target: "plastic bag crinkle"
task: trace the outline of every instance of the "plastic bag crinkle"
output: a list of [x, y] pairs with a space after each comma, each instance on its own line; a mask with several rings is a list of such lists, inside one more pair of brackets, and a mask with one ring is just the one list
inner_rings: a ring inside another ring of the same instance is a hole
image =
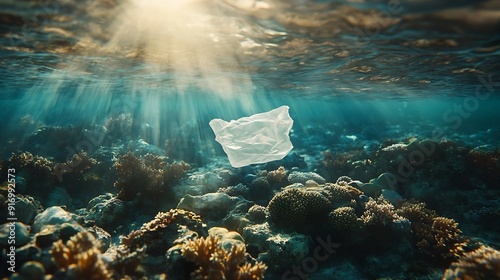
[[265, 163], [270, 161], [279, 160], [285, 157], [293, 148], [289, 135], [293, 122], [289, 114], [289, 106], [282, 106], [270, 111], [253, 115], [228, 122], [221, 119], [213, 119], [209, 123], [216, 136], [215, 140], [221, 144], [230, 162], [233, 167], [241, 167], [253, 164]]

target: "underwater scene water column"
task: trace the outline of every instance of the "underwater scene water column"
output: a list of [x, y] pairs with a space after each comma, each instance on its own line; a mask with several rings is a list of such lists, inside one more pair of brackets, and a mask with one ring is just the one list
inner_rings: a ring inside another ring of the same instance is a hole
[[0, 1], [0, 279], [322, 279], [500, 279], [500, 124], [500, 6], [497, 0], [424, 1], [396, 0], [365, 1], [203, 0], [116, 0]]

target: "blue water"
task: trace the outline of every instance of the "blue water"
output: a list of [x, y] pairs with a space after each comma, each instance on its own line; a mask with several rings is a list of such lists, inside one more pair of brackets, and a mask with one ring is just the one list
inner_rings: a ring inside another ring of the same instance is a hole
[[[294, 148], [291, 154], [303, 158], [307, 165], [296, 169], [316, 172], [335, 182], [322, 168], [323, 152], [329, 149], [334, 155], [355, 151], [377, 159], [381, 149], [392, 144], [405, 144], [426, 139], [457, 146], [460, 151], [487, 150], [494, 163], [489, 172], [499, 171], [500, 135], [500, 6], [496, 0], [428, 1], [245, 1], [233, 0], [169, 2], [153, 1], [128, 1], [121, 3], [88, 0], [73, 2], [0, 1], [0, 159], [7, 167], [11, 155], [18, 151], [27, 151], [57, 162], [65, 162], [79, 149], [101, 159], [107, 150], [119, 151], [108, 159], [107, 169], [127, 147], [141, 139], [148, 145], [146, 149], [165, 152], [171, 161], [185, 161], [192, 165], [191, 174], [198, 174], [214, 168], [232, 168], [208, 124], [214, 118], [232, 120], [288, 105], [294, 124], [290, 135]], [[439, 214], [448, 214], [464, 225], [466, 234], [498, 249], [497, 227], [485, 229], [466, 218], [469, 212], [484, 207], [498, 208], [500, 178], [484, 179], [477, 170], [470, 173], [467, 191], [491, 191], [489, 201], [468, 202], [465, 209], [438, 209]], [[434, 184], [449, 190], [452, 173], [430, 178], [411, 177], [400, 192], [408, 194], [412, 184]], [[443, 171], [443, 165], [462, 161], [464, 153], [457, 153], [462, 157], [433, 162], [427, 169]], [[242, 178], [270, 166], [256, 166], [232, 171]], [[108, 185], [99, 190], [113, 192], [113, 173], [102, 171]], [[427, 279], [440, 279], [446, 266], [437, 265]], [[312, 277], [323, 277], [328, 269], [326, 264]], [[275, 164], [294, 164], [292, 156]], [[375, 277], [376, 272], [365, 272], [362, 277]], [[435, 200], [430, 199], [426, 203], [439, 207]], [[84, 209], [88, 201], [79, 201]], [[423, 199], [408, 196], [403, 199]]]

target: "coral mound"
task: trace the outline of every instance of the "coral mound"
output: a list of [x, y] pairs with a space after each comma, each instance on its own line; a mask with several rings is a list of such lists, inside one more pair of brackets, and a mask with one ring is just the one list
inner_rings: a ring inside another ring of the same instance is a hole
[[313, 223], [318, 220], [318, 218], [326, 217], [329, 212], [331, 207], [331, 203], [329, 199], [316, 190], [309, 190], [306, 188], [288, 188], [274, 196], [269, 203], [268, 207], [271, 220], [278, 225], [284, 227], [301, 227], [305, 223]]

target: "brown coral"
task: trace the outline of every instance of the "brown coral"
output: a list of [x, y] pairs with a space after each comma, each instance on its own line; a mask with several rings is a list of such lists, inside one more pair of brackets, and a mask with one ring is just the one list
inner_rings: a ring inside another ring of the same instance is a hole
[[80, 174], [89, 169], [97, 163], [97, 161], [89, 156], [88, 156], [86, 152], [82, 151], [75, 154], [65, 163], [61, 163], [57, 164], [54, 168], [55, 174], [61, 182], [65, 173], [65, 176], [71, 175], [75, 176]]
[[195, 238], [184, 243], [181, 250], [183, 257], [190, 261], [195, 263], [198, 267], [191, 275], [192, 279], [217, 280], [255, 280], [262, 279], [267, 266], [260, 262], [253, 264], [245, 263], [246, 252], [244, 244], [234, 244], [228, 252], [222, 248], [218, 236], [210, 236], [206, 238]]
[[286, 176], [287, 173], [284, 167], [282, 166], [281, 165], [278, 169], [271, 171], [267, 173], [266, 178], [269, 183], [278, 183], [282, 181]]
[[500, 251], [484, 245], [474, 251], [465, 254], [456, 262], [451, 265], [444, 273], [443, 280], [473, 280], [500, 279]]
[[437, 217], [433, 219], [432, 227], [427, 232], [419, 233], [423, 238], [417, 242], [417, 247], [423, 252], [437, 259], [449, 260], [453, 260], [459, 257], [463, 254], [467, 241], [462, 235], [462, 231], [458, 228], [458, 224], [455, 220], [443, 217]]
[[421, 252], [433, 258], [446, 261], [453, 260], [463, 254], [464, 247], [467, 243], [466, 238], [462, 236], [461, 231], [458, 227], [458, 224], [452, 219], [437, 216], [435, 211], [426, 208], [424, 203], [413, 203], [405, 202], [396, 212], [406, 218], [412, 223], [412, 230], [416, 240], [416, 245]]
[[338, 232], [351, 230], [355, 228], [358, 223], [358, 220], [354, 208], [350, 207], [340, 207], [330, 212], [328, 218], [329, 226], [334, 230]]
[[365, 206], [365, 210], [361, 218], [364, 224], [369, 225], [387, 225], [396, 221], [400, 221], [404, 219], [404, 218], [398, 215], [394, 209], [394, 206], [385, 200], [381, 199], [375, 200], [371, 198], [366, 202]]
[[328, 193], [328, 197], [331, 202], [336, 206], [345, 206], [345, 204], [349, 204], [352, 200], [358, 198], [363, 192], [358, 189], [353, 187], [346, 184], [342, 180], [341, 184], [337, 184], [327, 183], [324, 186], [324, 190]]
[[149, 154], [138, 157], [129, 152], [123, 155], [113, 164], [118, 173], [118, 178], [114, 184], [119, 190], [118, 198], [124, 200], [131, 200], [135, 198], [137, 193], [142, 192], [148, 194], [156, 195], [160, 193], [168, 193], [170, 187], [185, 175], [190, 166], [184, 162], [168, 164], [165, 162], [165, 158]]
[[171, 164], [167, 164], [164, 169], [164, 181], [167, 185], [171, 186], [178, 182], [186, 173], [191, 167], [188, 163], [187, 163], [183, 161], [174, 163]]
[[22, 171], [26, 171], [26, 173], [32, 181], [40, 182], [54, 179], [54, 163], [48, 159], [37, 155], [33, 155], [32, 153], [28, 152], [18, 152], [13, 154], [9, 160], [9, 164], [14, 167]]
[[101, 253], [98, 249], [98, 242], [90, 232], [82, 231], [70, 238], [65, 244], [60, 240], [54, 244], [51, 254], [54, 261], [60, 271], [59, 273], [63, 273], [67, 279], [93, 279], [97, 280], [108, 279], [112, 279], [112, 273], [107, 269], [106, 265], [102, 259]]
[[284, 190], [275, 195], [268, 204], [269, 215], [272, 221], [279, 226], [286, 228], [292, 228], [298, 230], [304, 230], [304, 224], [313, 224], [325, 218], [331, 209], [331, 201], [318, 190], [310, 188], [298, 188], [292, 187]]
[[146, 249], [146, 253], [155, 255], [160, 254], [164, 254], [167, 249], [173, 244], [173, 240], [168, 241], [169, 235], [172, 239], [176, 237], [178, 232], [182, 230], [190, 230], [198, 234], [201, 234], [204, 225], [199, 215], [192, 212], [180, 209], [172, 209], [167, 212], [159, 212], [154, 219], [142, 225], [142, 227], [138, 230], [133, 231], [126, 236], [121, 236], [121, 242], [129, 252], [145, 247]]

